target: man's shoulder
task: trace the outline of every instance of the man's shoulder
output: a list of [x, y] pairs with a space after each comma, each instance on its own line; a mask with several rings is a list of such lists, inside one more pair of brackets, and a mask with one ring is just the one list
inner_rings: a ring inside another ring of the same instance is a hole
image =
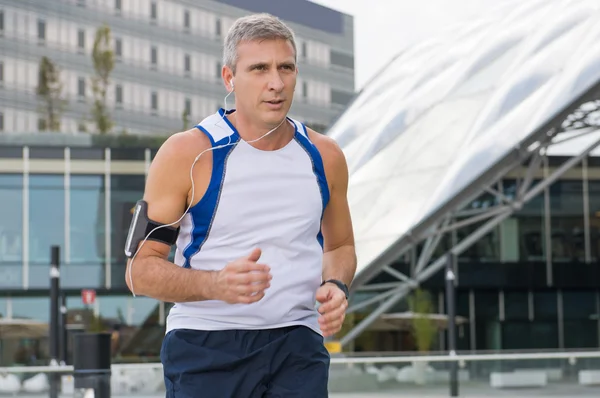
[[211, 147], [210, 139], [196, 128], [193, 128], [188, 130], [175, 133], [168, 137], [158, 150], [153, 162], [168, 163], [171, 167], [175, 167], [179, 164], [184, 164], [189, 166], [189, 162], [196, 158], [201, 152]]
[[345, 164], [345, 156], [341, 148], [335, 140], [330, 137], [316, 131], [312, 129], [307, 127], [306, 129], [308, 136], [310, 140], [317, 148], [324, 162], [333, 163], [337, 163], [341, 162]]

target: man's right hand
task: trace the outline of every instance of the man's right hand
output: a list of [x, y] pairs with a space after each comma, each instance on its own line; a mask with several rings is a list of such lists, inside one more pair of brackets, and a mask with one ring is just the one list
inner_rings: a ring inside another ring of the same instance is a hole
[[216, 299], [224, 301], [231, 304], [239, 303], [243, 303], [247, 304], [256, 302], [262, 299], [265, 295], [265, 291], [270, 285], [271, 278], [270, 269], [267, 265], [257, 263], [261, 255], [261, 250], [257, 248], [253, 250], [249, 256], [238, 259], [228, 264], [221, 270], [214, 274], [213, 295]]

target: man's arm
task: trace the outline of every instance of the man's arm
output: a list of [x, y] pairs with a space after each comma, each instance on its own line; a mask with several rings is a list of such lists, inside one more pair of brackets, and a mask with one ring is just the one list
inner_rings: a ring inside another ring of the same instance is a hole
[[[128, 261], [126, 276], [126, 284], [133, 293], [168, 302], [184, 302], [208, 300], [220, 300], [230, 303], [252, 303], [264, 298], [264, 290], [269, 287], [270, 276], [268, 266], [257, 263], [260, 256], [260, 250], [256, 249], [247, 256], [223, 265], [223, 269], [219, 271], [207, 271], [184, 268], [168, 261], [171, 246], [163, 243], [147, 240], [142, 244], [133, 260]], [[188, 203], [196, 204], [204, 194], [209, 183], [212, 169], [212, 154], [209, 150], [203, 154], [196, 163], [193, 171], [194, 185], [194, 197], [191, 196], [190, 168], [198, 154], [210, 147], [210, 143], [205, 135], [193, 129], [170, 137], [159, 150], [150, 167], [145, 188], [144, 199], [148, 204], [148, 218], [160, 224], [170, 224], [180, 219], [188, 207]], [[178, 227], [179, 222], [171, 226]]]
[[[355, 274], [357, 261], [356, 257], [352, 224], [347, 198], [348, 178], [348, 170], [345, 158], [342, 151], [336, 143], [328, 137], [314, 133], [313, 140], [322, 156], [326, 175], [330, 189], [330, 195], [329, 202], [323, 214], [322, 227], [324, 242], [324, 252], [322, 276], [323, 280], [336, 279], [350, 286]], [[348, 302], [343, 291], [333, 283], [326, 283], [319, 288], [316, 293], [316, 298], [321, 304], [318, 311], [321, 315], [318, 320], [324, 336], [328, 337], [333, 335], [339, 331], [343, 323]]]
[[323, 280], [336, 279], [342, 281], [349, 287], [355, 275], [357, 263], [352, 222], [347, 199], [348, 179], [348, 167], [343, 153], [336, 143], [326, 137], [330, 141], [320, 147], [323, 158], [327, 176], [330, 183], [330, 200], [324, 212], [322, 223], [322, 230], [324, 241], [324, 247]]
[[[148, 218], [160, 224], [171, 224], [180, 218], [187, 207], [188, 196], [191, 186], [189, 170], [194, 159], [191, 155], [190, 144], [199, 151], [208, 147], [207, 140], [201, 133], [194, 136], [192, 131], [175, 134], [168, 138], [158, 151], [149, 168], [143, 199], [148, 203]], [[142, 243], [133, 261], [129, 260], [127, 265], [126, 280], [127, 285], [134, 294], [146, 296], [168, 302], [181, 302], [205, 300], [211, 298], [212, 274], [207, 272], [201, 272], [180, 267], [168, 261], [171, 246], [155, 241], [148, 240]], [[206, 160], [212, 160], [211, 153], [205, 153], [195, 165], [195, 177], [207, 173], [201, 169], [211, 165]], [[203, 194], [202, 187], [196, 187], [195, 201]], [[179, 227], [177, 222], [173, 227]]]

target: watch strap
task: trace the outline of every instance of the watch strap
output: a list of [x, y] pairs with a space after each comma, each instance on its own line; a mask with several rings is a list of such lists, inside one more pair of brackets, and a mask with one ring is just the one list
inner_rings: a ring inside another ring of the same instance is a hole
[[327, 283], [332, 283], [334, 284], [344, 292], [346, 299], [350, 298], [349, 297], [349, 290], [346, 284], [345, 285], [342, 281], [335, 279], [329, 279], [322, 282], [321, 285], [322, 286]]

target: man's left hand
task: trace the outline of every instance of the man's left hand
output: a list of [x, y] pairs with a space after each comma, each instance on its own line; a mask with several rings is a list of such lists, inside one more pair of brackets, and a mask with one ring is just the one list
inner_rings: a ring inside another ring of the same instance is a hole
[[336, 285], [331, 283], [327, 283], [317, 289], [316, 296], [317, 301], [321, 304], [318, 310], [321, 315], [318, 320], [324, 337], [328, 337], [333, 335], [341, 329], [345, 316], [345, 311], [348, 304], [344, 292]]

